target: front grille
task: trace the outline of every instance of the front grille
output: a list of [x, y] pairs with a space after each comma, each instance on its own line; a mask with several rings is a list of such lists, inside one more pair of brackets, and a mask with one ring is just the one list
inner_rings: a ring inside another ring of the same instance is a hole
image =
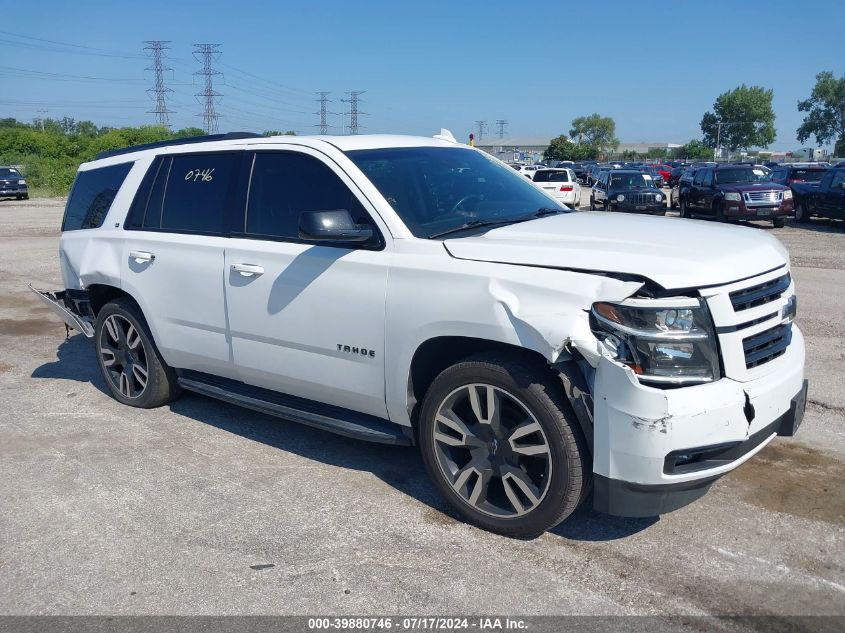
[[787, 274], [775, 279], [764, 282], [760, 284], [739, 290], [730, 293], [730, 300], [733, 306], [735, 312], [737, 312], [759, 306], [777, 300], [790, 287], [791, 279], [789, 272]]
[[776, 203], [780, 201], [783, 192], [775, 191], [751, 191], [744, 194], [746, 202], [763, 202]]
[[629, 200], [631, 204], [655, 204], [655, 194], [645, 193], [635, 193], [626, 195], [626, 200]]
[[743, 339], [743, 347], [747, 369], [759, 366], [772, 360], [784, 354], [791, 341], [792, 323], [785, 323], [747, 338]]

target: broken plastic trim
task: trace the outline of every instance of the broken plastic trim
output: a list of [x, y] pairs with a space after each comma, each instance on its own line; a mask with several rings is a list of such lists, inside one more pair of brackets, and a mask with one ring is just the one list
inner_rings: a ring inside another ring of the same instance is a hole
[[85, 303], [87, 306], [87, 293], [80, 293], [85, 296], [70, 297], [66, 291], [47, 292], [36, 289], [30, 283], [29, 288], [64, 322], [66, 326], [82, 333], [88, 338], [93, 338], [94, 334], [94, 328], [92, 322], [87, 318], [70, 310], [70, 305], [75, 310], [80, 311], [80, 304]]

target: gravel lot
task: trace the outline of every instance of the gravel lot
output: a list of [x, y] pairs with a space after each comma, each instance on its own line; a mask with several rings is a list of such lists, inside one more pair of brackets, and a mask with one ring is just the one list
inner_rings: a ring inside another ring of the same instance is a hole
[[770, 231], [789, 247], [799, 294], [799, 323], [807, 336], [810, 401], [804, 424], [796, 440], [778, 439], [754, 459], [721, 481], [698, 503], [658, 519], [617, 519], [584, 508], [553, 532], [532, 541], [509, 540], [456, 522], [427, 480], [416, 451], [355, 442], [192, 395], [157, 411], [125, 408], [110, 398], [98, 373], [91, 344], [78, 334], [65, 341], [64, 327], [27, 291], [27, 282], [46, 289], [60, 288], [57, 252], [62, 202], [40, 201], [0, 203], [0, 614], [404, 614], [845, 614], [845, 223], [819, 220], [808, 226], [744, 228]]

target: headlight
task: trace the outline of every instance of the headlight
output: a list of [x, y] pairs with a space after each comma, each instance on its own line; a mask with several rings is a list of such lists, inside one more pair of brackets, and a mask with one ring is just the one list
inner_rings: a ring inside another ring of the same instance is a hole
[[611, 351], [617, 360], [631, 368], [642, 382], [681, 385], [697, 384], [715, 381], [720, 378], [719, 360], [716, 339], [710, 315], [703, 300], [691, 300], [688, 305], [675, 306], [659, 300], [643, 300], [631, 305], [615, 303], [595, 303], [592, 308], [591, 325], [594, 333]]
[[24, 185], [26, 184], [26, 180], [24, 179], [20, 179], [22, 180], [18, 180], [18, 184], [20, 185]]
[[625, 200], [625, 196], [621, 194], [617, 195], [616, 199], [618, 202], [622, 202]]
[[725, 194], [725, 200], [730, 201], [740, 201], [741, 199], [741, 194], [739, 193], [730, 192]]
[[661, 202], [663, 198], [662, 195], [663, 194], [657, 194], [655, 195], [655, 199], [657, 202]]
[[793, 195], [791, 190], [785, 190], [783, 193], [783, 199], [786, 200], [792, 199]]

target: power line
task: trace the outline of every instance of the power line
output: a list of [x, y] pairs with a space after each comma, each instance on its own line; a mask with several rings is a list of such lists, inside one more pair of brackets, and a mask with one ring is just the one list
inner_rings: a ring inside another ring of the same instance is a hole
[[328, 112], [327, 105], [329, 102], [328, 96], [330, 93], [326, 91], [321, 91], [317, 93], [319, 97], [317, 101], [320, 105], [320, 109], [317, 113], [321, 119], [318, 126], [320, 130], [320, 135], [326, 135], [328, 132], [328, 125], [327, 118]]
[[173, 112], [168, 109], [166, 99], [167, 93], [172, 92], [171, 88], [165, 86], [164, 81], [164, 70], [173, 70], [163, 65], [164, 51], [169, 50], [169, 41], [152, 40], [143, 42], [147, 45], [142, 49], [149, 52], [153, 60], [153, 65], [145, 69], [154, 71], [154, 87], [147, 90], [147, 93], [154, 93], [156, 102], [155, 109], [148, 112], [155, 114], [157, 123], [169, 129], [169, 115]]
[[500, 119], [496, 121], [496, 125], [498, 126], [498, 136], [500, 139], [504, 138], [504, 130], [505, 126], [507, 126], [509, 122], [505, 120]]
[[367, 91], [351, 91], [346, 93], [351, 97], [340, 101], [350, 104], [349, 114], [350, 120], [349, 127], [351, 135], [357, 135], [360, 127], [358, 119], [358, 116], [367, 114], [359, 110], [360, 95], [364, 94]]
[[219, 44], [195, 44], [194, 58], [202, 63], [202, 69], [193, 74], [203, 77], [204, 84], [201, 92], [195, 94], [196, 99], [205, 107], [200, 115], [203, 120], [203, 128], [206, 134], [217, 133], [219, 115], [216, 111], [215, 106], [222, 94], [213, 89], [213, 77], [222, 74], [212, 67], [212, 62], [218, 60], [222, 52], [218, 51]]
[[478, 141], [482, 140], [485, 132], [488, 126], [487, 121], [485, 120], [476, 120], [475, 122], [477, 130], [477, 139]]

